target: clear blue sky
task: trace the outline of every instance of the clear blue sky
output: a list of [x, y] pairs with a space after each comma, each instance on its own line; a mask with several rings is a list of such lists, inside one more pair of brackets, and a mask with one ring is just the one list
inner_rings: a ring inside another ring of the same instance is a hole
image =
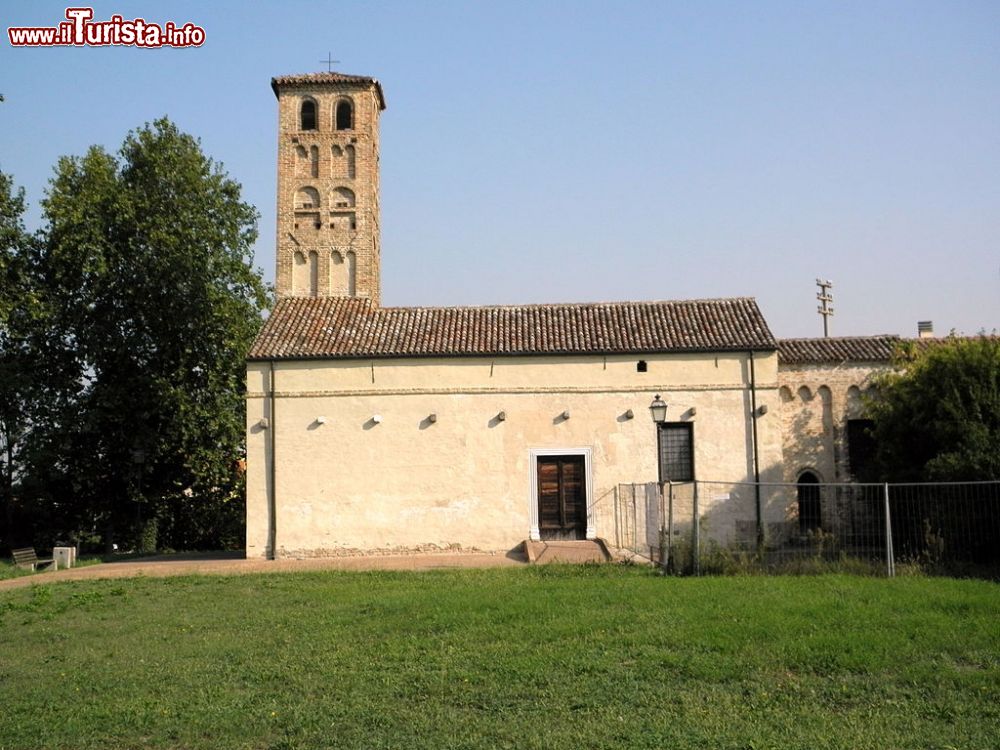
[[94, 142], [116, 151], [128, 130], [166, 113], [226, 167], [261, 214], [257, 264], [273, 280], [277, 108], [268, 81], [275, 75], [325, 70], [319, 61], [332, 51], [339, 71], [380, 78], [389, 104], [382, 118], [383, 302], [388, 305], [438, 305], [755, 296], [777, 336], [822, 335], [813, 284], [817, 275], [835, 281], [834, 335], [915, 334], [917, 320], [931, 319], [938, 333], [1000, 329], [1000, 2], [552, 2], [100, 2], [93, 4], [96, 21], [115, 15], [204, 26], [207, 42], [198, 49], [11, 48], [6, 27], [58, 24], [66, 3], [4, 2], [0, 66], [0, 166], [27, 189], [33, 227], [40, 221], [37, 207], [58, 156], [83, 153]]

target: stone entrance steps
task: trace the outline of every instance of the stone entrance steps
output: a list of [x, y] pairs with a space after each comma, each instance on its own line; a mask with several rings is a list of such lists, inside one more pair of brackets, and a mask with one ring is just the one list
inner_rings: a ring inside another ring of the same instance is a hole
[[606, 562], [612, 559], [610, 552], [603, 540], [595, 540], [559, 541], [536, 541], [526, 540], [523, 545], [529, 564], [544, 564], [553, 562], [576, 563], [599, 562]]

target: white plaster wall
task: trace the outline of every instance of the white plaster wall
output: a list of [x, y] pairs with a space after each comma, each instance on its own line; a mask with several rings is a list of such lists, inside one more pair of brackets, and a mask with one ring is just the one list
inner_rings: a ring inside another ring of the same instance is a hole
[[[740, 481], [752, 478], [747, 356], [737, 355], [649, 355], [647, 373], [636, 373], [636, 357], [569, 357], [425, 359], [381, 361], [276, 362], [274, 420], [266, 430], [258, 426], [259, 419], [270, 416], [267, 363], [252, 363], [248, 369], [248, 420], [247, 555], [255, 557], [267, 555], [270, 496], [275, 498], [278, 555], [336, 555], [380, 550], [460, 547], [507, 551], [529, 536], [531, 449], [591, 449], [594, 517], [598, 537], [609, 535], [613, 494], [618, 483], [656, 480], [656, 433], [647, 406], [657, 392], [669, 403], [668, 420], [694, 422], [695, 467], [698, 478]], [[780, 476], [781, 439], [775, 355], [757, 355], [758, 403], [771, 411], [758, 421], [762, 470]], [[273, 494], [269, 482], [269, 440], [276, 442]], [[504, 410], [506, 421], [495, 419]]]

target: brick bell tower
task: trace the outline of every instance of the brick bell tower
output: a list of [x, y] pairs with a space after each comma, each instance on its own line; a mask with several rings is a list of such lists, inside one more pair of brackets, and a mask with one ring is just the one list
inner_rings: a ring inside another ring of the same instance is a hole
[[369, 298], [376, 306], [380, 303], [379, 116], [386, 105], [380, 83], [374, 78], [330, 72], [274, 77], [270, 83], [278, 101], [278, 155], [276, 293], [278, 297], [348, 297]]

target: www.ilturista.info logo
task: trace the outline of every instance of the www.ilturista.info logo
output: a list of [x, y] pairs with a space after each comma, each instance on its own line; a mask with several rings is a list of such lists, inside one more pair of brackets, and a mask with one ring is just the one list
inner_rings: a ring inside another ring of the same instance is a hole
[[7, 31], [11, 46], [129, 46], [149, 48], [201, 46], [205, 40], [204, 28], [189, 22], [179, 26], [171, 21], [161, 25], [138, 18], [129, 21], [118, 15], [112, 15], [109, 21], [93, 23], [93, 9], [88, 7], [70, 7], [65, 10], [66, 21], [50, 27], [9, 27]]

